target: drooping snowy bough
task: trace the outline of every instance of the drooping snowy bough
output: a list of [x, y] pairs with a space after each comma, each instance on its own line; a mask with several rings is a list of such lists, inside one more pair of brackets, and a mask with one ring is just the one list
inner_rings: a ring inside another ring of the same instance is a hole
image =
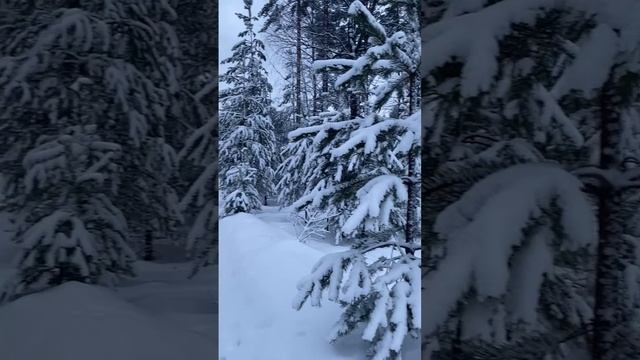
[[[427, 311], [423, 313], [423, 331], [428, 335], [444, 328], [451, 312], [460, 311], [459, 303], [463, 303], [461, 318], [470, 320], [461, 322], [462, 340], [479, 337], [488, 341], [503, 342], [512, 328], [516, 326], [531, 331], [544, 331], [546, 323], [561, 315], [571, 328], [586, 326], [591, 317], [591, 310], [584, 300], [563, 277], [563, 272], [570, 271], [562, 263], [561, 258], [595, 244], [597, 232], [593, 206], [581, 189], [582, 184], [576, 177], [553, 164], [526, 164], [514, 166], [490, 175], [472, 187], [457, 201], [439, 215], [434, 229], [447, 242], [432, 255], [441, 257], [435, 269], [427, 274], [423, 285], [426, 291], [423, 305]], [[559, 314], [557, 304], [540, 312], [538, 306], [546, 301], [543, 297], [564, 298], [563, 313]]]
[[532, 0], [426, 2], [428, 22], [423, 30], [423, 70], [426, 89], [427, 173], [426, 231], [428, 256], [424, 288], [427, 359], [483, 358], [612, 359], [634, 358], [639, 346], [628, 339], [638, 339], [637, 312], [637, 275], [637, 232], [631, 224], [637, 203], [637, 132], [633, 123], [638, 107], [640, 28], [628, 13], [640, 8], [637, 0], [621, 1]]

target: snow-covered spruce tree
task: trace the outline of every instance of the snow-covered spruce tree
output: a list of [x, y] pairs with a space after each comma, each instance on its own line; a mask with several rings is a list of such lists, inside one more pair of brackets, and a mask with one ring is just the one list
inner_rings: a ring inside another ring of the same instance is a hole
[[188, 249], [195, 261], [192, 274], [196, 273], [200, 268], [215, 263], [215, 258], [217, 254], [215, 233], [216, 235], [218, 230], [217, 213], [218, 204], [217, 191], [217, 164], [216, 151], [217, 119], [213, 116], [205, 125], [192, 133], [188, 138], [184, 147], [179, 154], [179, 159], [183, 162], [189, 162], [196, 165], [201, 169], [201, 173], [192, 184], [180, 203], [183, 212], [192, 207], [197, 210], [188, 235]]
[[[302, 196], [297, 197], [291, 206], [300, 216], [309, 211], [313, 212], [320, 211], [324, 212], [327, 219], [326, 228], [335, 240], [335, 244], [339, 244], [345, 239], [341, 228], [357, 205], [353, 197], [346, 196], [340, 197], [336, 196], [336, 184], [346, 180], [342, 177], [342, 172], [332, 160], [329, 150], [347, 140], [350, 132], [356, 128], [355, 122], [349, 122], [349, 110], [343, 111], [328, 111], [310, 119], [314, 125], [295, 130], [290, 133], [290, 145], [285, 151], [284, 155], [288, 155], [287, 150], [294, 150], [299, 146], [306, 146], [308, 150], [304, 153], [299, 152], [288, 157], [278, 169], [282, 175], [282, 179], [277, 186], [282, 189], [281, 195], [294, 195], [295, 191], [301, 192]], [[284, 180], [290, 177], [304, 179], [304, 187], [284, 190]], [[370, 159], [367, 171], [375, 171], [379, 166], [378, 159]], [[391, 220], [399, 227], [402, 220], [395, 211]], [[288, 169], [284, 167], [292, 165], [298, 163], [302, 167]], [[326, 137], [327, 132], [332, 134], [332, 140]], [[334, 130], [330, 128], [333, 123], [338, 127]], [[337, 176], [326, 176], [333, 172]], [[361, 185], [354, 181], [355, 186]], [[342, 186], [348, 188], [347, 184]]]
[[[112, 179], [117, 186], [118, 193], [99, 192], [114, 206], [108, 210], [114, 214], [121, 210], [127, 223], [119, 224], [120, 235], [130, 244], [135, 227], [143, 223], [137, 216], [149, 205], [125, 194], [144, 197], [155, 191], [165, 192], [166, 188], [146, 185], [166, 185], [166, 173], [154, 159], [171, 158], [172, 151], [165, 146], [163, 126], [173, 102], [172, 93], [177, 90], [177, 76], [175, 36], [167, 22], [175, 15], [166, 2], [113, 0], [109, 1], [36, 1], [28, 2], [3, 0], [3, 9], [16, 16], [11, 26], [2, 27], [2, 42], [0, 57], [0, 107], [0, 124], [4, 135], [0, 138], [1, 170], [11, 191], [8, 202], [22, 232], [17, 232], [14, 240], [21, 242], [20, 236], [39, 224], [41, 218], [20, 215], [20, 209], [52, 206], [48, 200], [34, 195], [27, 185], [28, 168], [24, 167], [24, 158], [40, 145], [41, 137], [52, 139], [63, 136], [71, 128], [95, 125], [91, 135], [103, 142], [118, 145], [121, 156], [109, 159], [118, 166]], [[96, 258], [106, 258], [111, 265], [103, 269], [118, 274], [128, 272], [127, 251], [124, 247], [100, 245], [101, 227], [86, 229], [95, 241]], [[71, 206], [75, 200], [68, 196], [59, 198], [57, 206], [61, 209]], [[74, 169], [58, 164], [61, 172]], [[66, 235], [74, 229], [62, 226]], [[65, 179], [73, 179], [73, 174], [64, 174]], [[155, 180], [144, 184], [140, 181], [150, 178]], [[77, 277], [94, 281], [96, 277]], [[31, 270], [50, 271], [43, 267]], [[164, 203], [164, 214], [170, 204]], [[108, 216], [101, 210], [95, 210], [103, 216]], [[163, 195], [161, 201], [170, 202]]]
[[184, 93], [181, 87], [180, 45], [174, 27], [177, 14], [168, 2], [118, 0], [106, 2], [103, 11], [119, 25], [114, 27], [112, 56], [127, 61], [114, 61], [115, 65], [106, 70], [104, 76], [109, 89], [115, 94], [111, 117], [115, 119], [115, 127], [110, 136], [122, 144], [127, 155], [123, 160], [122, 186], [116, 199], [128, 219], [131, 241], [138, 251], [142, 249], [141, 242], [148, 228], [152, 228], [154, 237], [163, 238], [172, 238], [182, 218], [178, 204], [178, 192], [175, 188], [178, 167], [175, 146], [179, 146], [186, 133], [185, 128], [179, 129], [174, 125], [184, 119], [180, 110], [184, 105]]
[[218, 1], [182, 0], [175, 3], [175, 9], [178, 17], [175, 28], [181, 47], [180, 62], [182, 66], [181, 87], [179, 121], [175, 121], [176, 127], [187, 125], [185, 135], [180, 140], [178, 157], [180, 178], [179, 189], [183, 196], [180, 203], [187, 233], [186, 240], [187, 251], [194, 262], [191, 275], [195, 275], [201, 268], [216, 262], [217, 250], [216, 246], [218, 197], [217, 192], [218, 171], [217, 164], [217, 116], [218, 100], [215, 95], [218, 89], [217, 62], [217, 43], [210, 40], [216, 37], [218, 32], [217, 11]]
[[152, 244], [157, 239], [172, 239], [177, 241], [179, 224], [183, 222], [183, 215], [179, 203], [180, 199], [177, 191], [174, 186], [177, 180], [178, 160], [176, 152], [172, 146], [165, 142], [164, 137], [154, 137], [148, 136], [140, 146], [132, 148], [138, 151], [123, 162], [123, 168], [125, 172], [122, 176], [123, 185], [120, 190], [116, 201], [122, 204], [123, 211], [127, 217], [131, 234], [130, 240], [138, 254], [143, 254], [144, 240], [148, 230], [151, 230]]
[[[433, 358], [453, 358], [467, 356], [488, 348], [489, 344], [499, 344], [505, 349], [511, 344], [521, 345], [521, 354], [540, 354], [536, 342], [541, 343], [542, 353], [546, 355], [546, 338], [537, 336], [549, 326], [571, 332], [587, 323], [589, 313], [584, 311], [584, 294], [578, 293], [561, 299], [572, 307], [567, 313], [581, 315], [570, 317], [546, 314], [544, 307], [538, 308], [538, 299], [557, 300], [559, 295], [549, 295], [549, 289], [554, 290], [554, 281], [560, 284], [568, 282], [566, 265], [559, 264], [561, 248], [555, 249], [554, 267], [546, 272], [556, 275], [542, 286], [539, 281], [528, 281], [536, 286], [534, 290], [547, 295], [534, 294], [528, 311], [539, 309], [541, 313], [525, 319], [521, 317], [522, 305], [505, 297], [523, 297], [521, 288], [512, 288], [518, 275], [517, 264], [507, 267], [501, 292], [497, 294], [484, 294], [476, 268], [462, 272], [457, 282], [450, 282], [454, 273], [445, 266], [456, 257], [454, 242], [458, 233], [466, 234], [466, 227], [481, 226], [473, 220], [489, 221], [490, 212], [485, 213], [499, 197], [490, 198], [491, 193], [472, 195], [476, 187], [481, 188], [500, 176], [499, 172], [468, 188], [483, 177], [515, 163], [538, 162], [544, 158], [536, 146], [544, 153], [568, 139], [579, 147], [584, 141], [574, 125], [558, 109], [554, 101], [546, 101], [540, 106], [542, 89], [552, 86], [557, 77], [553, 72], [563, 49], [541, 30], [548, 29], [568, 38], [558, 22], [558, 13], [534, 5], [528, 13], [526, 23], [508, 18], [527, 11], [508, 13], [507, 8], [513, 1], [495, 5], [470, 16], [471, 21], [495, 25], [499, 35], [488, 31], [475, 37], [461, 34], [458, 26], [466, 20], [462, 15], [457, 21], [457, 11], [464, 12], [452, 5], [444, 14], [447, 19], [427, 27], [424, 33], [427, 42], [423, 49], [438, 51], [437, 59], [423, 59], [429, 77], [426, 81], [432, 88], [427, 114], [427, 141], [439, 146], [431, 151], [432, 181], [425, 191], [429, 199], [426, 214], [428, 241], [427, 275], [424, 282], [427, 310], [424, 321], [428, 336], [433, 335], [432, 321], [443, 313], [449, 321], [439, 327], [439, 350]], [[526, 215], [522, 223], [506, 222], [516, 227], [516, 234], [523, 230], [525, 234], [508, 239], [522, 244], [542, 238], [537, 235], [541, 215]], [[506, 256], [502, 261], [513, 262], [534, 253], [529, 246], [521, 245], [515, 252], [497, 253]], [[444, 225], [448, 213], [456, 213], [457, 206], [468, 219], [450, 228]], [[561, 227], [556, 225], [547, 245], [566, 238]], [[466, 52], [474, 44], [488, 40], [496, 45], [492, 47], [478, 47], [476, 52]], [[452, 35], [464, 41], [451, 49], [444, 48]], [[531, 47], [514, 47], [524, 36], [531, 37]], [[450, 296], [449, 308], [442, 309], [443, 299]], [[479, 236], [475, 233], [466, 245], [477, 243]], [[525, 197], [527, 192], [523, 179], [520, 190]], [[496, 189], [509, 190], [506, 184], [497, 184]], [[454, 284], [462, 285], [462, 290], [449, 288]], [[551, 191], [557, 180], [552, 180], [547, 191]], [[471, 272], [475, 282], [466, 282]], [[552, 124], [563, 124], [557, 132]], [[519, 202], [526, 213], [527, 202]], [[514, 207], [509, 207], [509, 214], [515, 215]], [[555, 135], [557, 139], [549, 140], [547, 134]], [[478, 244], [478, 252], [488, 247]], [[484, 253], [477, 258], [488, 259]], [[585, 217], [581, 221], [589, 223], [589, 218]], [[493, 75], [487, 75], [487, 70], [493, 71]], [[574, 181], [578, 190], [581, 184]], [[498, 235], [492, 237], [498, 243]], [[510, 356], [517, 359], [512, 350]]]
[[121, 156], [121, 148], [118, 144], [102, 141], [96, 134], [96, 125], [69, 127], [57, 135], [39, 137], [31, 150], [27, 152], [22, 162], [25, 170], [22, 198], [12, 198], [9, 204], [16, 220], [15, 240], [22, 250], [16, 260], [16, 276], [9, 282], [0, 295], [1, 300], [8, 301], [16, 297], [69, 281], [96, 283], [103, 277], [111, 275], [132, 275], [131, 262], [135, 257], [126, 242], [127, 224], [122, 213], [110, 200], [118, 185], [118, 166], [114, 163], [115, 158]]
[[[632, 304], [637, 295], [635, 281], [625, 282], [637, 262], [624, 223], [630, 219], [623, 197], [633, 188], [633, 171], [622, 172], [633, 136], [618, 125], [611, 126], [631, 114], [637, 94], [627, 90], [634, 85], [638, 32], [620, 4], [536, 1], [523, 2], [506, 0], [485, 4], [460, 2], [445, 4], [430, 12], [442, 16], [424, 30], [423, 52], [435, 55], [422, 60], [423, 69], [427, 75], [427, 141], [432, 143], [428, 165], [435, 173], [426, 188], [428, 212], [427, 275], [423, 282], [426, 313], [423, 322], [428, 341], [427, 358], [556, 358], [627, 359], [638, 350], [627, 339], [637, 339]], [[517, 206], [499, 205], [503, 195], [510, 192], [522, 198], [535, 194], [535, 203], [516, 201]], [[516, 162], [539, 162], [545, 158], [553, 160], [555, 165], [519, 165], [500, 171]], [[484, 30], [471, 35], [460, 30], [471, 23]], [[519, 281], [523, 268], [538, 280]], [[598, 225], [592, 227], [594, 214], [583, 210], [597, 207]], [[570, 185], [572, 189], [548, 198], [560, 186]], [[483, 252], [491, 246], [501, 246], [509, 251]], [[545, 185], [543, 180], [555, 173], [561, 176]], [[576, 240], [594, 239], [571, 249]], [[485, 233], [491, 234], [491, 245], [484, 242]], [[514, 175], [523, 169], [530, 173], [522, 177]], [[527, 264], [525, 258], [538, 259], [548, 259]], [[575, 175], [593, 180], [580, 183]], [[575, 210], [570, 205], [577, 200], [582, 204]], [[572, 222], [565, 221], [562, 216], [576, 216]], [[623, 5], [633, 8], [638, 2], [631, 1]], [[501, 219], [498, 235], [494, 220]], [[533, 176], [539, 179], [537, 184], [528, 183]], [[539, 265], [546, 262], [549, 266], [542, 271]], [[573, 192], [571, 201], [561, 200]], [[582, 168], [570, 174], [567, 169]], [[510, 217], [523, 216], [519, 222]], [[481, 264], [491, 260], [491, 267]]]
[[266, 71], [262, 65], [265, 60], [263, 43], [256, 36], [253, 25], [257, 18], [251, 15], [252, 0], [245, 0], [244, 5], [248, 15], [236, 14], [244, 23], [246, 29], [238, 35], [242, 40], [233, 47], [233, 54], [222, 62], [230, 65], [220, 80], [230, 86], [220, 91], [220, 121], [221, 135], [219, 147], [220, 151], [220, 184], [224, 199], [224, 214], [229, 215], [239, 212], [247, 212], [259, 209], [263, 199], [273, 193], [274, 163], [277, 156], [275, 145], [275, 135], [269, 114], [271, 85], [269, 84]]
[[[279, 180], [276, 186], [280, 200], [283, 205], [291, 205], [299, 201], [303, 195], [308, 194], [318, 186], [326, 187], [333, 182], [322, 173], [323, 164], [325, 164], [326, 157], [322, 157], [314, 140], [315, 131], [300, 131], [308, 126], [304, 126], [289, 133], [288, 138], [289, 142], [281, 153], [281, 157], [285, 160], [278, 166], [276, 173]], [[337, 122], [346, 119], [347, 115], [342, 112], [336, 111], [326, 111], [316, 116], [312, 116], [307, 119], [308, 125], [313, 126], [329, 122]]]
[[[357, 117], [361, 107], [357, 100], [358, 96], [362, 97], [361, 92], [343, 88], [330, 90], [330, 85], [334, 82], [337, 75], [328, 71], [315, 72], [313, 64], [317, 59], [346, 58], [357, 58], [367, 50], [368, 32], [355, 24], [348, 14], [349, 2], [334, 3], [329, 0], [300, 2], [304, 12], [301, 21], [301, 68], [297, 69], [296, 51], [299, 47], [297, 33], [282, 31], [286, 27], [295, 26], [297, 22], [296, 7], [298, 1], [273, 1], [273, 7], [265, 7], [268, 11], [264, 14], [271, 23], [265, 29], [272, 43], [277, 48], [282, 48], [286, 82], [283, 89], [281, 107], [287, 133], [298, 128], [319, 124], [325, 121], [335, 121], [343, 111], [336, 113], [336, 109], [350, 109], [352, 117]], [[311, 145], [311, 137], [303, 134], [290, 139], [281, 153], [284, 160], [276, 172], [277, 183], [276, 187], [281, 205], [290, 205], [311, 189], [318, 185], [317, 181], [323, 181], [324, 186], [328, 186], [325, 176], [311, 177], [308, 173], [321, 168], [320, 164], [312, 165], [315, 160], [306, 155], [316, 153], [304, 151]], [[340, 234], [337, 230], [335, 218], [328, 225], [328, 230], [336, 235], [336, 241], [340, 242]], [[297, 70], [302, 72], [301, 89], [297, 90]], [[298, 92], [301, 92], [300, 115], [296, 114]], [[376, 1], [362, 1], [366, 6], [371, 5], [377, 9]], [[306, 179], [301, 183], [291, 183], [290, 179]], [[297, 216], [303, 216], [304, 212], [299, 212]], [[304, 168], [296, 166], [301, 164], [305, 164]]]
[[[389, 35], [360, 1], [354, 1], [348, 11], [372, 36], [373, 45], [363, 56], [354, 60], [340, 59], [318, 63], [318, 67], [330, 67], [343, 71], [336, 83], [337, 88], [355, 82], [367, 82], [373, 91], [374, 97], [368, 106], [372, 111], [365, 117], [326, 123], [298, 130], [300, 134], [314, 133], [314, 144], [328, 159], [325, 170], [333, 175], [335, 182], [331, 187], [311, 192], [304, 201], [319, 203], [328, 201], [335, 202], [346, 200], [356, 204], [341, 228], [342, 233], [356, 240], [352, 250], [325, 256], [314, 266], [312, 273], [299, 283], [299, 293], [293, 305], [299, 310], [307, 300], [319, 307], [324, 290], [328, 291], [328, 299], [344, 305], [345, 311], [333, 330], [331, 338], [335, 340], [363, 326], [363, 339], [372, 342], [370, 354], [375, 359], [388, 359], [399, 358], [406, 335], [419, 336], [420, 326], [420, 285], [419, 230], [417, 221], [391, 221], [394, 210], [399, 214], [416, 213], [419, 206], [419, 194], [411, 189], [419, 173], [410, 174], [408, 163], [420, 148], [420, 112], [413, 108], [398, 118], [389, 118], [381, 109], [396, 94], [411, 86], [408, 78], [416, 74], [419, 58], [417, 34], [398, 32]], [[392, 248], [392, 255], [380, 252], [381, 248]]]
[[[325, 176], [330, 168], [330, 154], [320, 148], [320, 144], [315, 140], [317, 133], [317, 127], [304, 127], [293, 131], [289, 134], [290, 142], [282, 153], [284, 160], [277, 169], [279, 180], [276, 186], [281, 203], [286, 206], [291, 205], [295, 212], [293, 216], [303, 227], [311, 226], [311, 222], [315, 222], [315, 226], [324, 226], [324, 233], [328, 238], [333, 237], [337, 245], [344, 239], [340, 227], [348, 218], [351, 211], [355, 209], [356, 204], [349, 198], [333, 201], [322, 201], [324, 196], [316, 197], [317, 194], [323, 194], [331, 190], [336, 182], [341, 182], [339, 178]], [[343, 121], [348, 119], [347, 112], [328, 111], [309, 118], [309, 122], [312, 126]], [[310, 214], [314, 214], [311, 219]]]
[[310, 137], [304, 137], [304, 138], [288, 143], [281, 154], [283, 161], [276, 169], [276, 177], [278, 180], [275, 187], [278, 197], [279, 203], [284, 206], [290, 205], [302, 196], [308, 186], [308, 177], [306, 176], [308, 172], [308, 167], [313, 161], [311, 158], [314, 154]]
[[216, 18], [218, 9], [218, 2], [209, 0], [205, 1], [197, 0], [174, 1], [177, 16], [175, 28], [181, 48], [181, 60], [183, 88], [210, 108], [215, 108], [215, 99], [213, 90], [217, 89], [217, 62], [218, 54], [217, 43], [210, 40], [218, 36], [218, 22]]
[[[373, 27], [366, 24], [374, 20], [367, 10], [368, 16], [356, 12], [353, 17], [357, 23], [364, 24], [361, 31], [371, 36], [372, 44], [380, 44], [369, 49], [357, 60], [338, 59], [317, 61], [314, 66], [320, 71], [345, 72], [337, 77], [335, 84], [338, 92], [351, 91], [359, 93], [361, 88], [372, 88], [372, 99], [356, 106], [358, 110], [354, 112], [351, 102], [344, 103], [347, 109], [322, 113], [316, 121], [319, 125], [299, 129], [289, 133], [293, 145], [303, 142], [309, 137], [313, 137], [315, 153], [308, 154], [303, 168], [305, 172], [304, 176], [310, 186], [305, 192], [304, 196], [294, 203], [294, 207], [299, 209], [305, 206], [321, 207], [329, 212], [336, 212], [343, 215], [334, 219], [338, 228], [343, 226], [350, 212], [355, 209], [354, 197], [338, 195], [345, 192], [336, 188], [333, 183], [342, 182], [341, 188], [356, 189], [377, 172], [384, 172], [403, 163], [408, 165], [408, 179], [415, 181], [419, 166], [415, 158], [417, 154], [416, 148], [412, 148], [405, 158], [396, 159], [394, 154], [383, 149], [377, 156], [371, 156], [368, 151], [352, 153], [344, 164], [332, 160], [337, 157], [329, 151], [333, 148], [338, 147], [348, 140], [352, 131], [380, 120], [375, 113], [387, 116], [400, 117], [415, 113], [417, 106], [417, 84], [412, 62], [416, 62], [419, 57], [417, 43], [417, 26], [408, 29], [407, 33], [399, 32], [388, 38], [384, 29], [377, 21]], [[414, 224], [419, 221], [412, 211], [402, 214], [393, 211], [392, 221], [400, 226], [405, 218]], [[367, 110], [371, 115], [360, 122], [349, 116]], [[418, 190], [416, 186], [409, 186], [410, 200], [417, 198]], [[377, 131], [387, 131], [385, 122]], [[399, 50], [399, 43], [408, 49]], [[417, 226], [411, 226], [407, 228], [416, 230]], [[335, 240], [340, 241], [340, 231]], [[327, 178], [326, 173], [336, 174]], [[406, 237], [411, 238], [418, 236], [414, 234]], [[394, 131], [391, 126], [389, 131]]]

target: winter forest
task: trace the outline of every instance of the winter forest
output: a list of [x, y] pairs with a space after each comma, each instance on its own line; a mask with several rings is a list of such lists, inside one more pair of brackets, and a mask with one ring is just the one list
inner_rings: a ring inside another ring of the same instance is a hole
[[217, 44], [211, 40], [217, 36], [217, 1], [191, 0], [0, 0], [0, 358], [4, 360], [212, 359], [216, 356], [217, 320], [217, 278], [215, 272], [200, 269], [214, 262], [216, 183]]
[[[219, 202], [220, 359], [419, 359], [421, 309], [420, 176], [420, 2], [410, 1], [246, 0], [236, 2], [236, 20], [229, 20], [229, 11], [221, 12], [221, 29], [236, 21], [242, 29], [228, 40], [229, 56], [220, 58], [219, 125]], [[221, 52], [226, 44], [226, 33], [221, 35]]]
[[0, 0], [0, 360], [370, 360], [640, 360], [640, 0]]

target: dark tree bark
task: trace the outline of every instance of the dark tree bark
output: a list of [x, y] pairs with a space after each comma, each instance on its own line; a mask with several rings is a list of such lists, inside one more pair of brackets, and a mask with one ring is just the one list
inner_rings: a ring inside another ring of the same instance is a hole
[[[420, 192], [418, 187], [419, 183], [417, 178], [418, 172], [416, 165], [416, 160], [413, 147], [409, 152], [407, 162], [408, 160], [408, 183], [407, 181], [408, 196], [405, 231], [406, 242], [412, 242], [420, 238], [418, 232], [418, 222], [416, 210], [419, 204], [419, 200]], [[415, 91], [414, 86], [415, 78], [415, 74], [411, 74], [409, 77], [409, 99], [408, 114], [410, 115], [414, 113], [415, 109]]]
[[151, 230], [147, 230], [145, 234], [144, 258], [145, 261], [154, 261], [155, 259], [153, 245], [153, 234]]
[[[631, 317], [626, 302], [625, 270], [634, 260], [634, 246], [624, 238], [619, 210], [622, 204], [621, 195], [615, 192], [609, 184], [602, 184], [596, 191], [598, 206], [598, 240], [596, 268], [592, 346], [592, 360], [613, 360], [617, 358], [620, 337], [625, 335], [618, 331]], [[616, 103], [616, 91], [612, 73], [604, 86], [599, 99], [600, 115], [600, 168], [604, 170], [616, 169], [621, 166], [619, 147], [621, 124], [621, 115]]]
[[298, 125], [301, 123], [303, 117], [302, 104], [302, 33], [302, 5], [301, 0], [296, 0], [296, 87], [295, 91], [296, 113], [296, 121]]
[[[322, 98], [321, 111], [326, 110], [327, 105], [326, 100], [329, 90], [329, 76], [326, 71], [321, 74], [322, 90]], [[330, 19], [329, 4], [329, 0], [325, 0], [323, 3], [323, 14], [324, 12], [323, 21], [323, 28], [327, 31], [330, 27]], [[328, 53], [324, 49], [327, 44], [323, 44], [321, 47], [323, 53], [319, 56], [323, 59], [328, 59]]]

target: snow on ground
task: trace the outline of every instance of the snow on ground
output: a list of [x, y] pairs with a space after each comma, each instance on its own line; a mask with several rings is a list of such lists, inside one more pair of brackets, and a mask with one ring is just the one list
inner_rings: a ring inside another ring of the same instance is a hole
[[[191, 263], [176, 263], [160, 264], [145, 262], [138, 262], [136, 268], [138, 277], [121, 284], [116, 290], [124, 299], [137, 306], [151, 312], [164, 319], [174, 324], [176, 328], [186, 329], [215, 343], [217, 336], [217, 270], [213, 268], [205, 268], [192, 279], [186, 279], [191, 269]], [[210, 357], [218, 351], [210, 353]]]
[[36, 359], [59, 360], [173, 360], [180, 359], [203, 360], [212, 358], [213, 342], [178, 327], [156, 316], [153, 311], [140, 308], [124, 300], [108, 289], [75, 282], [71, 282], [40, 293], [32, 294], [0, 307], [0, 345], [3, 360], [31, 360]]
[[[186, 279], [190, 269], [190, 263], [167, 263], [163, 264], [140, 262], [136, 264], [139, 277], [126, 281], [112, 289], [78, 283], [70, 283], [39, 293], [26, 296], [6, 305], [0, 306], [0, 359], [5, 360], [32, 360], [36, 359], [59, 360], [206, 360], [216, 359], [217, 285], [216, 269], [206, 268], [193, 279]], [[8, 276], [11, 262], [16, 252], [0, 228], [0, 284]]]
[[10, 224], [6, 215], [1, 213], [0, 214], [0, 286], [8, 278], [10, 271], [10, 267], [15, 256], [17, 252], [17, 247], [9, 242], [10, 234]]
[[[345, 248], [312, 243], [304, 244], [297, 241], [288, 213], [272, 207], [265, 207], [263, 212], [255, 215], [243, 213], [223, 218], [220, 223], [220, 257], [219, 278], [220, 286], [219, 359], [224, 360], [315, 360], [338, 359], [365, 360], [366, 345], [357, 334], [340, 340], [335, 345], [327, 342], [327, 336], [341, 313], [341, 308], [333, 302], [323, 301], [322, 307], [316, 308], [305, 305], [299, 312], [292, 308], [297, 282], [308, 273], [319, 258], [328, 252], [340, 251]], [[419, 359], [419, 345], [413, 344], [413, 350], [405, 354], [404, 359]]]

